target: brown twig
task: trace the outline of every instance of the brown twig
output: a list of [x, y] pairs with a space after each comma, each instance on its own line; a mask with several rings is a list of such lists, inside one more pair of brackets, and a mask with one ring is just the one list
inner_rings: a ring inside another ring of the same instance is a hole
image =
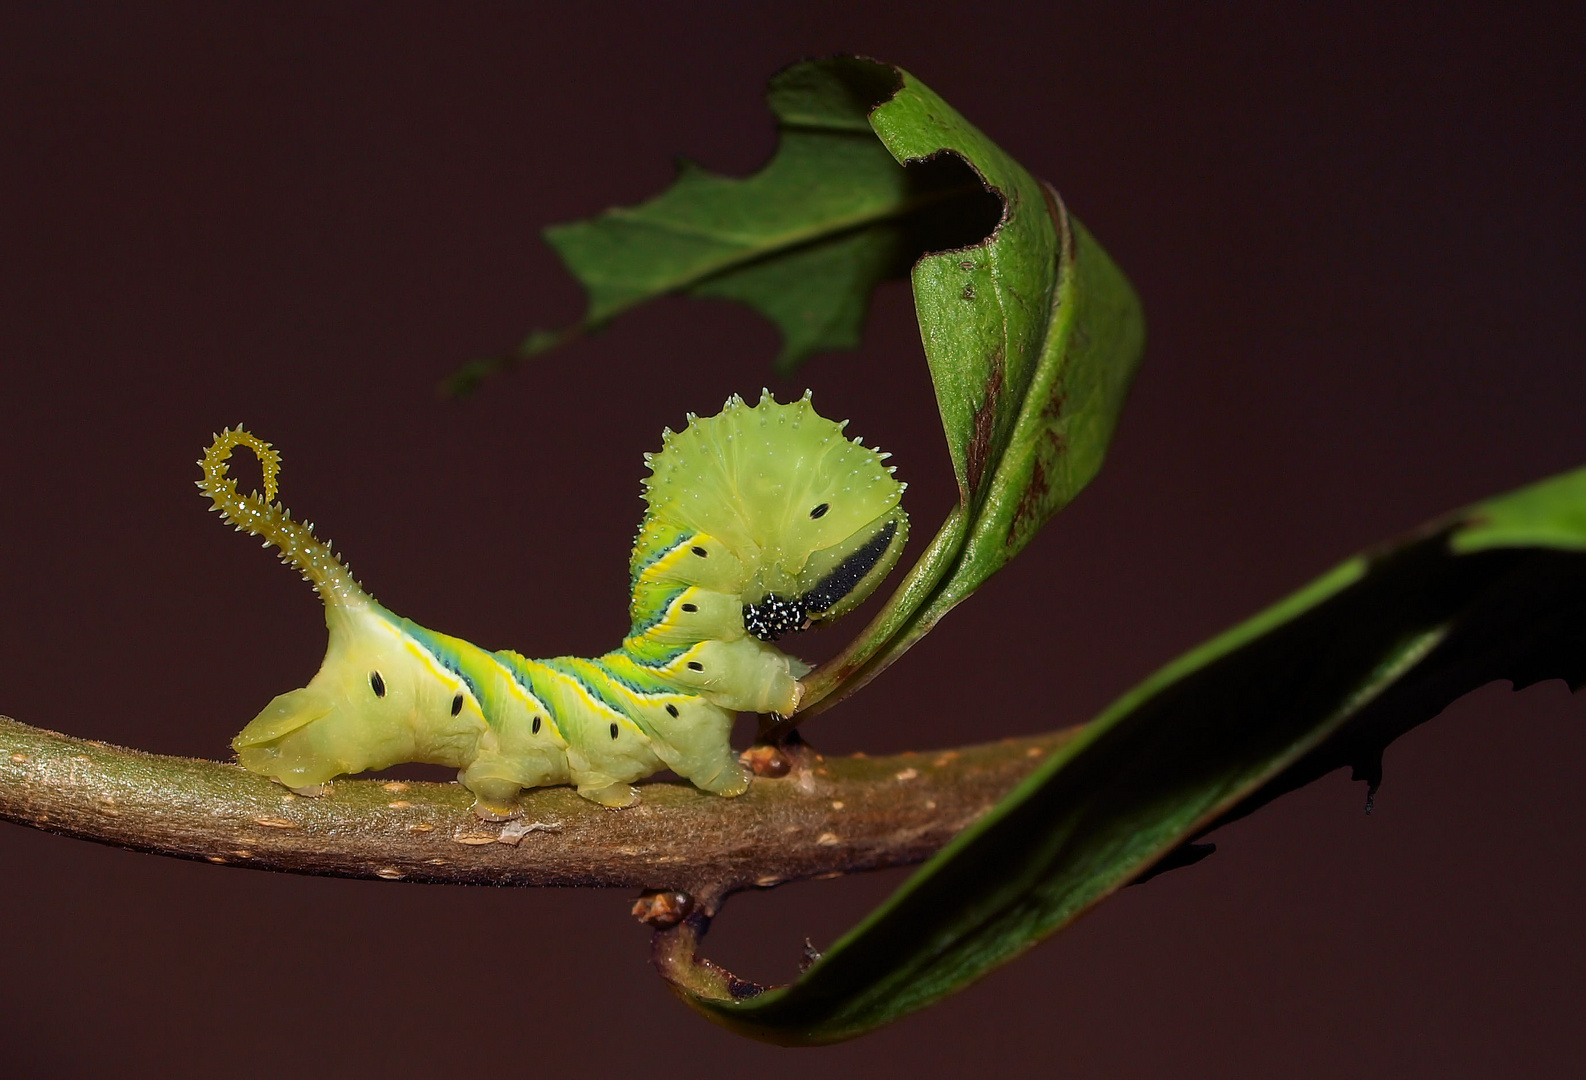
[[0, 716], [0, 817], [57, 833], [137, 850], [228, 865], [310, 874], [456, 884], [617, 886], [688, 892], [706, 921], [733, 890], [920, 862], [992, 805], [1070, 734], [1066, 732], [932, 753], [823, 759], [805, 746], [788, 747], [793, 767], [781, 778], [756, 777], [747, 794], [729, 801], [678, 783], [646, 783], [641, 805], [621, 811], [607, 811], [560, 787], [526, 793], [521, 820], [484, 824], [470, 811], [471, 795], [457, 784], [342, 780], [323, 798], [303, 798], [232, 764], [153, 755], [48, 732]]

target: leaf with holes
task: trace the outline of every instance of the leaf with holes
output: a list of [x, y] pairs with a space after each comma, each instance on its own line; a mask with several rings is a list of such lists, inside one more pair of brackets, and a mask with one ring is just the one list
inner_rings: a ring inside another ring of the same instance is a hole
[[963, 160], [1004, 204], [1001, 220], [992, 235], [970, 248], [924, 254], [910, 272], [920, 329], [959, 490], [959, 504], [881, 613], [852, 644], [806, 679], [805, 716], [821, 712], [875, 677], [1020, 550], [1050, 517], [1069, 503], [1099, 470], [1144, 347], [1144, 325], [1140, 305], [1127, 280], [1046, 183], [1040, 182], [916, 78], [898, 70], [899, 90], [869, 115], [875, 134], [899, 162]]
[[776, 154], [758, 174], [742, 179], [717, 176], [685, 160], [671, 188], [639, 206], [613, 208], [593, 218], [546, 229], [545, 237], [587, 292], [588, 307], [581, 321], [557, 331], [536, 330], [509, 356], [476, 361], [455, 374], [446, 385], [454, 393], [469, 392], [481, 379], [600, 327], [624, 311], [668, 293], [744, 302], [774, 321], [783, 338], [778, 367], [787, 372], [814, 352], [857, 347], [871, 293], [883, 279], [901, 276], [921, 250], [955, 246], [981, 238], [995, 225], [1000, 207], [971, 172], [953, 160], [906, 169], [877, 141], [866, 119], [869, 110], [896, 90], [899, 74], [887, 66], [848, 57], [795, 65], [772, 79], [767, 98], [781, 133]]

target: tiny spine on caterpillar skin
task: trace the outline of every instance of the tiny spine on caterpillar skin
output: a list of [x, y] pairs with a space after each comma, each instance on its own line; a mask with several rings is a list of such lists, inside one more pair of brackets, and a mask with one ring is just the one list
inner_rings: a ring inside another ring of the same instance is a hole
[[[908, 534], [900, 484], [882, 455], [815, 413], [808, 394], [784, 406], [766, 391], [754, 407], [733, 396], [719, 415], [701, 420], [690, 413], [684, 432], [663, 431], [663, 450], [646, 456], [645, 512], [630, 561], [632, 629], [618, 649], [599, 657], [531, 660], [509, 650], [494, 652], [420, 626], [385, 609], [358, 584], [337, 556], [275, 498], [281, 457], [271, 446], [240, 427], [217, 435], [201, 462], [199, 487], [228, 522], [263, 539], [312, 583], [323, 602], [330, 641], [322, 667], [307, 686], [274, 698], [232, 743], [243, 766], [305, 794], [320, 793], [334, 777], [413, 761], [456, 767], [482, 818], [514, 817], [520, 789], [570, 783], [586, 798], [616, 809], [639, 801], [632, 783], [667, 767], [701, 789], [729, 797], [744, 792], [750, 779], [728, 742], [736, 711], [791, 714], [799, 704], [804, 665], [771, 644], [785, 634], [839, 616], [866, 598], [894, 566]], [[228, 470], [231, 453], [238, 446], [250, 449], [261, 463], [265, 492], [241, 496]]]

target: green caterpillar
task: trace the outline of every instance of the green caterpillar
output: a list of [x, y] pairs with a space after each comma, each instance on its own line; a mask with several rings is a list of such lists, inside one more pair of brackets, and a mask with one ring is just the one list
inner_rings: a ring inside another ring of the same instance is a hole
[[[200, 487], [227, 521], [271, 544], [314, 585], [324, 605], [330, 641], [322, 667], [306, 687], [275, 697], [232, 743], [243, 766], [303, 793], [319, 793], [333, 777], [411, 761], [457, 767], [483, 818], [513, 817], [520, 789], [571, 783], [583, 797], [616, 809], [639, 801], [632, 782], [668, 767], [703, 790], [734, 797], [750, 782], [728, 741], [737, 710], [790, 715], [799, 706], [806, 667], [771, 644], [784, 634], [842, 614], [862, 601], [892, 569], [906, 540], [908, 523], [887, 456], [843, 436], [843, 426], [815, 414], [808, 395], [784, 406], [765, 393], [752, 408], [735, 395], [720, 414], [663, 434], [663, 450], [651, 455], [644, 493], [648, 506], [630, 557], [632, 630], [617, 650], [596, 658], [528, 659], [512, 651], [491, 652], [394, 615], [365, 592], [334, 553], [275, 499], [281, 457], [267, 444], [240, 428], [222, 432], [204, 455]], [[240, 496], [227, 464], [236, 446], [250, 447], [262, 465], [265, 493]]]

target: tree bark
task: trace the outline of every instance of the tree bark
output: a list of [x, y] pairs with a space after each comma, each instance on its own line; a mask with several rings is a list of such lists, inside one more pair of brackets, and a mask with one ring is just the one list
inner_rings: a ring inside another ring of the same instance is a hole
[[782, 778], [756, 777], [745, 795], [727, 800], [674, 781], [643, 784], [641, 804], [618, 812], [599, 808], [564, 787], [526, 791], [520, 820], [484, 823], [471, 812], [471, 795], [458, 784], [340, 779], [323, 798], [303, 798], [234, 764], [153, 755], [44, 731], [0, 716], [0, 818], [66, 835], [136, 850], [221, 864], [298, 873], [452, 884], [610, 886], [683, 891], [700, 898], [707, 917], [734, 890], [920, 862], [989, 809], [1073, 733], [1069, 731], [947, 750], [885, 757], [823, 758], [805, 746], [791, 749], [792, 769]]

